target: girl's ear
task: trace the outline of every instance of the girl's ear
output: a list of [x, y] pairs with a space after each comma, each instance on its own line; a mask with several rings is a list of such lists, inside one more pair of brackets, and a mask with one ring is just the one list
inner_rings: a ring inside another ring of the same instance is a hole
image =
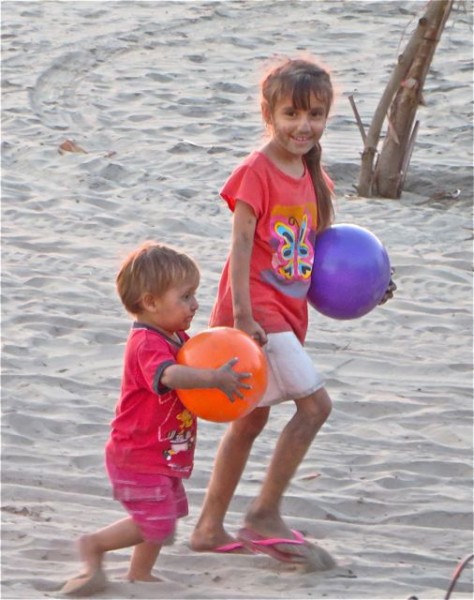
[[261, 110], [263, 118], [264, 121], [266, 125], [270, 125], [271, 123], [271, 113], [270, 108], [267, 101], [263, 100], [261, 104]]

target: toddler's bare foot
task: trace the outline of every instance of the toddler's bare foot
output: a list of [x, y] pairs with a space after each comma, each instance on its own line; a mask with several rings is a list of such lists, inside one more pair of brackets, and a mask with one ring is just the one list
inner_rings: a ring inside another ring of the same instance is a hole
[[86, 568], [84, 573], [67, 581], [61, 590], [61, 593], [67, 596], [84, 597], [96, 594], [105, 589], [107, 582], [104, 572], [102, 570], [102, 561], [103, 553], [94, 540], [94, 535], [84, 535], [78, 540], [77, 544], [80, 556]]
[[95, 571], [87, 574], [80, 575], [66, 582], [60, 591], [61, 594], [65, 596], [78, 597], [84, 597], [96, 595], [105, 589], [107, 585], [107, 581], [105, 575], [101, 569]]
[[91, 574], [101, 569], [102, 565], [103, 552], [100, 549], [94, 539], [94, 535], [83, 535], [78, 541], [77, 543], [80, 556], [87, 568], [87, 574]]

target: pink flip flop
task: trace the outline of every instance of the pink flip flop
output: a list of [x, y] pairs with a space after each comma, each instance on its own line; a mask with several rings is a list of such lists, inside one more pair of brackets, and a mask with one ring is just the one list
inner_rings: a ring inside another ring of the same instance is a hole
[[211, 548], [197, 549], [194, 551], [201, 553], [210, 553], [231, 554], [233, 553], [238, 554], [247, 554], [252, 553], [248, 547], [241, 541], [236, 540], [232, 542], [215, 547]]
[[301, 533], [295, 530], [291, 530], [295, 538], [267, 538], [248, 528], [243, 528], [239, 530], [237, 537], [247, 547], [253, 551], [265, 553], [282, 562], [297, 563], [299, 564], [307, 562], [307, 557], [303, 554], [294, 553], [290, 552], [286, 552], [282, 549], [277, 547], [283, 545], [310, 546]]
[[237, 542], [233, 542], [226, 544], [222, 545], [211, 550], [211, 552], [220, 553], [231, 553], [236, 551], [239, 550], [245, 549], [245, 547], [244, 543], [240, 541], [235, 541]]

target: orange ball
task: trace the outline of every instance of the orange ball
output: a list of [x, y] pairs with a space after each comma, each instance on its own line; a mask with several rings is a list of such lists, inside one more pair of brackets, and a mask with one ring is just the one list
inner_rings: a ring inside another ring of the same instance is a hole
[[260, 400], [267, 388], [267, 367], [266, 358], [260, 346], [247, 334], [240, 330], [229, 327], [214, 327], [199, 333], [187, 341], [178, 352], [177, 363], [186, 366], [198, 368], [218, 368], [233, 358], [238, 357], [238, 361], [232, 368], [237, 372], [248, 372], [253, 374], [242, 382], [253, 386], [249, 390], [241, 389], [243, 398], [237, 398], [232, 402], [223, 392], [216, 388], [206, 389], [183, 389], [177, 390], [178, 395], [183, 404], [195, 415], [209, 421], [220, 422], [231, 421], [250, 413]]

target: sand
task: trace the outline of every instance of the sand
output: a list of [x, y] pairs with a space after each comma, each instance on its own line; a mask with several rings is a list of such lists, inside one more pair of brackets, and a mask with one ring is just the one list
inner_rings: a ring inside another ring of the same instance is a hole
[[[424, 2], [300, 1], [231, 1], [221, 2], [2, 2], [2, 333], [3, 337], [2, 426], [2, 598], [53, 598], [64, 581], [79, 572], [74, 538], [123, 516], [121, 506], [113, 500], [103, 466], [103, 449], [119, 388], [123, 346], [130, 324], [114, 292], [114, 277], [122, 256], [147, 238], [175, 244], [194, 256], [201, 265], [200, 309], [191, 333], [205, 329], [229, 241], [230, 216], [217, 192], [233, 167], [263, 139], [256, 86], [267, 58], [309, 51], [330, 67], [339, 94], [323, 144], [325, 165], [336, 182], [338, 220], [367, 227], [384, 242], [396, 271], [397, 293], [393, 300], [357, 321], [334, 321], [312, 311], [307, 347], [326, 377], [335, 408], [287, 491], [283, 508], [289, 524], [316, 540], [337, 558], [338, 568], [319, 574], [279, 563], [265, 555], [239, 556], [193, 553], [188, 546], [224, 425], [201, 421], [194, 473], [187, 486], [192, 511], [180, 524], [175, 545], [164, 549], [155, 569], [166, 581], [155, 585], [123, 582], [130, 550], [110, 554], [106, 566], [111, 585], [97, 598], [250, 599], [403, 599], [415, 594], [420, 600], [444, 598], [457, 563], [472, 552], [472, 141], [472, 16], [469, 2], [458, 4], [441, 39], [425, 87], [425, 105], [417, 111], [421, 124], [402, 200], [364, 199], [355, 195], [362, 143], [347, 96], [352, 94], [367, 127], [397, 58], [423, 8]], [[237, 531], [249, 500], [256, 494], [276, 437], [291, 413], [290, 404], [273, 409], [271, 421], [257, 443], [228, 515], [228, 531]], [[473, 597], [472, 569], [466, 569], [458, 580], [453, 598]], [[68, 139], [85, 151], [72, 151], [58, 148]]]

